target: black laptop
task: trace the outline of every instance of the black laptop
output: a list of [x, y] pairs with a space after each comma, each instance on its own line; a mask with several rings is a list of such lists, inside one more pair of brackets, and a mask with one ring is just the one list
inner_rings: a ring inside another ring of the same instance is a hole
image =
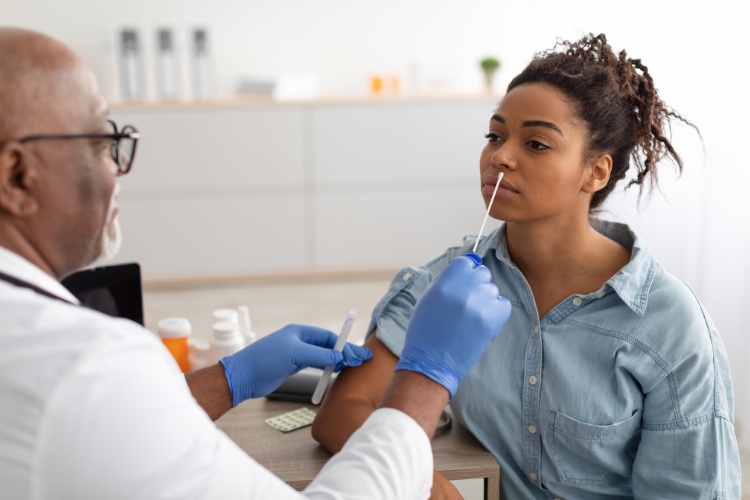
[[141, 274], [139, 263], [128, 263], [116, 265], [98, 267], [80, 271], [66, 277], [61, 282], [84, 306], [112, 316], [129, 319], [144, 326]]

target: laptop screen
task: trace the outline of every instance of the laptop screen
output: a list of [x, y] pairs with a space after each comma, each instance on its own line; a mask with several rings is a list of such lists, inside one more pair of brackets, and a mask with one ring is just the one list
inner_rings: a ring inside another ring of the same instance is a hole
[[61, 282], [83, 305], [90, 308], [112, 316], [129, 319], [139, 324], [144, 325], [141, 276], [140, 267], [136, 262], [116, 265], [105, 266], [79, 271], [64, 278]]

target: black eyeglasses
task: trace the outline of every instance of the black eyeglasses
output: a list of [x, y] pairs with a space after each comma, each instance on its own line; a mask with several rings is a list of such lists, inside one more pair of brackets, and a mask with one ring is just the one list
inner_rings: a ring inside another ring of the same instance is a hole
[[26, 136], [17, 140], [21, 143], [32, 141], [43, 140], [91, 139], [111, 139], [113, 142], [110, 149], [110, 153], [118, 168], [119, 175], [125, 175], [131, 170], [138, 140], [140, 139], [140, 133], [132, 126], [128, 125], [124, 126], [122, 130], [118, 132], [117, 125], [111, 120], [107, 120], [113, 129], [113, 133], [107, 134], [68, 134], [46, 135], [38, 135]]

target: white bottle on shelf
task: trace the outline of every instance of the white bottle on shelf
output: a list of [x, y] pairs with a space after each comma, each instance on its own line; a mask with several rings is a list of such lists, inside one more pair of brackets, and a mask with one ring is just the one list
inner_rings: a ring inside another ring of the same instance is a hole
[[161, 28], [157, 31], [156, 48], [156, 68], [158, 88], [158, 99], [165, 101], [172, 101], [176, 100], [180, 97], [178, 60], [176, 53], [172, 30], [167, 28]]
[[143, 100], [145, 96], [143, 78], [143, 74], [141, 56], [141, 51], [138, 33], [135, 29], [123, 29], [120, 33], [120, 57], [121, 95], [124, 100], [134, 101]]
[[240, 350], [246, 345], [240, 333], [237, 323], [230, 321], [220, 321], [213, 324], [213, 329], [212, 336], [209, 343], [209, 360], [210, 364], [217, 363], [223, 358], [233, 354]]
[[204, 28], [198, 28], [192, 31], [192, 52], [193, 74], [193, 83], [192, 90], [194, 99], [199, 100], [211, 99], [215, 97], [213, 66], [212, 58], [208, 42], [208, 31]]

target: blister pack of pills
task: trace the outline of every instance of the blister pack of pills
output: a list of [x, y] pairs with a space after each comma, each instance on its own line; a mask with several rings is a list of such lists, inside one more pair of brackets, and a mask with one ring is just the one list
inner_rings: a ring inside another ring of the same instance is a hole
[[269, 425], [282, 432], [289, 432], [312, 424], [316, 416], [316, 412], [306, 407], [303, 407], [263, 420]]

